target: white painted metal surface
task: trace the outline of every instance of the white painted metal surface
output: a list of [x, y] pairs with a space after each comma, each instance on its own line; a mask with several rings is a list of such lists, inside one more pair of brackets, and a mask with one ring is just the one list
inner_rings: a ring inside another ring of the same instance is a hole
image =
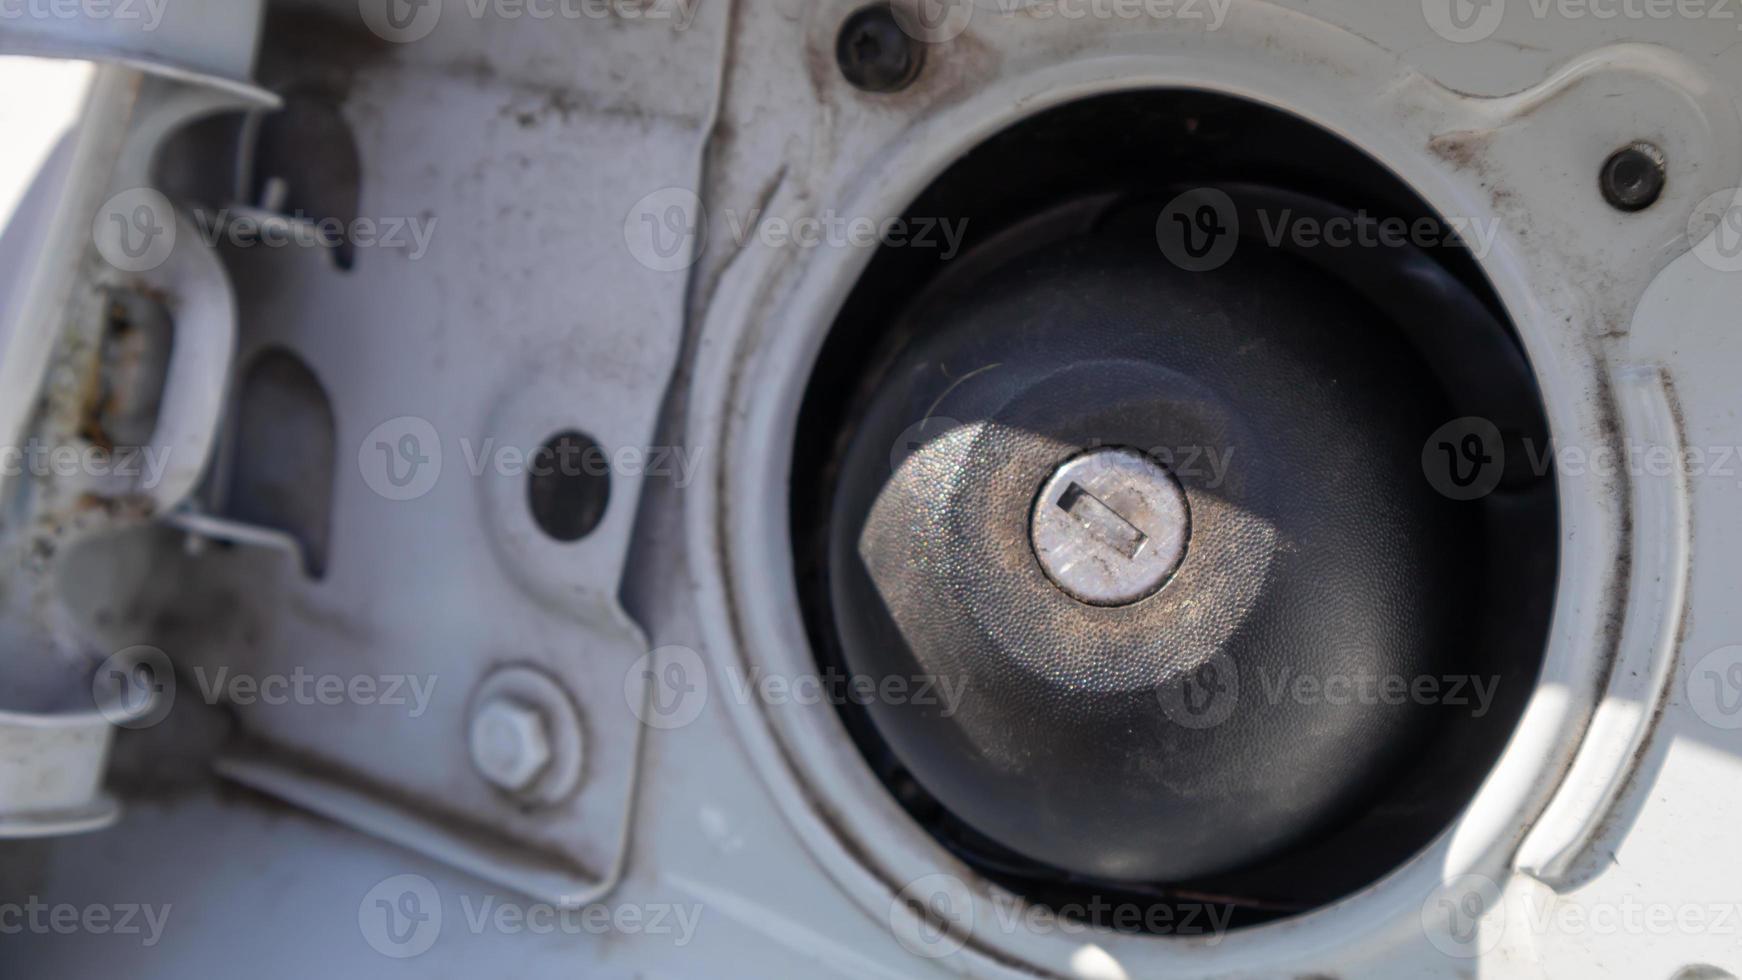
[[[322, 249], [219, 248], [235, 297], [235, 357], [202, 344], [230, 374], [274, 346], [297, 352], [331, 399], [337, 450], [327, 577], [300, 574], [295, 541], [122, 507], [76, 514], [64, 480], [8, 480], [0, 664], [31, 655], [87, 662], [146, 641], [165, 645], [180, 668], [170, 720], [117, 737], [116, 785], [139, 798], [119, 825], [88, 837], [0, 845], [0, 974], [77, 976], [323, 975], [1339, 976], [1712, 978], [1742, 972], [1742, 853], [1730, 844], [1742, 782], [1742, 610], [1733, 599], [1742, 497], [1734, 387], [1742, 346], [1732, 321], [1742, 293], [1723, 224], [1689, 225], [1701, 205], [1742, 185], [1736, 22], [1714, 4], [1670, 12], [1496, 1], [1455, 22], [1442, 3], [1227, 3], [947, 5], [926, 75], [900, 96], [864, 96], [833, 73], [834, 30], [856, 4], [840, 0], [548, 7], [453, 2], [401, 6], [316, 3], [361, 163], [359, 215], [431, 230], [424, 250], [364, 249], [347, 273]], [[957, 155], [1013, 121], [1075, 97], [1147, 85], [1189, 85], [1240, 94], [1298, 112], [1367, 149], [1447, 215], [1499, 222], [1482, 264], [1518, 325], [1545, 390], [1558, 452], [1630, 445], [1703, 452], [1702, 468], [1561, 467], [1563, 562], [1550, 655], [1523, 723], [1475, 803], [1438, 842], [1387, 879], [1335, 906], [1249, 931], [1170, 939], [1073, 930], [1029, 915], [914, 828], [865, 766], [829, 705], [768, 698], [756, 680], [814, 671], [791, 597], [785, 462], [804, 377], [868, 250], [760, 233], [810, 216], [892, 216]], [[501, 665], [535, 665], [572, 693], [586, 732], [581, 790], [555, 807], [521, 807], [473, 770], [467, 727], [476, 687]], [[34, 290], [117, 282], [89, 234], [105, 197], [158, 179], [120, 137], [144, 132], [131, 88], [111, 68], [87, 114], [39, 255], [86, 253], [81, 265], [37, 270]], [[597, 533], [569, 546], [541, 536], [525, 508], [524, 461], [551, 433], [574, 428], [612, 453], [612, 501]], [[8, 430], [65, 434], [84, 321], [68, 324], [55, 349], [20, 323], [11, 287], [0, 374], [46, 399], [0, 390]], [[1607, 151], [1643, 137], [1663, 148], [1671, 168], [1664, 200], [1636, 216], [1603, 208], [1592, 176]], [[179, 417], [217, 428], [232, 412], [233, 381], [176, 383]], [[248, 86], [252, 43], [212, 50], [205, 71]], [[189, 552], [189, 531], [243, 545]], [[29, 323], [79, 304], [32, 300]], [[193, 486], [155, 484], [161, 513]], [[29, 98], [10, 74], [0, 103]], [[945, 926], [912, 915], [928, 900]]]

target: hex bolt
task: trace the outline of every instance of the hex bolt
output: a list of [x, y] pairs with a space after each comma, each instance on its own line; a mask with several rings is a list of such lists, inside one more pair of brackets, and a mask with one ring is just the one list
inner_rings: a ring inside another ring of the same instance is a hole
[[474, 765], [481, 776], [500, 789], [510, 793], [523, 793], [531, 789], [550, 764], [553, 752], [545, 718], [536, 708], [514, 698], [498, 697], [484, 702], [474, 714], [470, 729], [470, 749]]
[[1600, 173], [1600, 184], [1603, 195], [1610, 205], [1624, 212], [1637, 212], [1649, 207], [1659, 199], [1666, 183], [1666, 163], [1662, 152], [1651, 143], [1635, 142], [1614, 152], [1605, 162]]
[[890, 6], [884, 2], [860, 8], [846, 20], [838, 36], [836, 50], [838, 65], [844, 77], [855, 87], [868, 92], [886, 93], [900, 90], [910, 84], [918, 74], [923, 62], [923, 49], [902, 27]]
[[1172, 473], [1149, 456], [1132, 449], [1110, 448], [1090, 451], [1068, 460], [1055, 471], [1036, 498], [1031, 515], [1031, 544], [1043, 571], [1060, 590], [1082, 603], [1098, 606], [1122, 606], [1139, 601], [1162, 589], [1183, 560], [1190, 533], [1189, 507], [1185, 493]]

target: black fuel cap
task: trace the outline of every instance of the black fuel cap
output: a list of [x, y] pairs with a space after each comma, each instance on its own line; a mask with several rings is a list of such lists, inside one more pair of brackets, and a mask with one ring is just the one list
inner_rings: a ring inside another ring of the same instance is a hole
[[1136, 237], [1107, 232], [1047, 247], [911, 310], [908, 337], [855, 428], [840, 469], [829, 534], [830, 598], [842, 653], [854, 674], [945, 683], [960, 699], [877, 699], [868, 708], [878, 734], [927, 791], [970, 827], [1031, 860], [1073, 873], [1120, 881], [1178, 881], [1245, 868], [1314, 839], [1369, 801], [1432, 727], [1431, 710], [1397, 695], [1398, 684], [1447, 670], [1456, 623], [1469, 615], [1480, 547], [1467, 511], [1434, 492], [1420, 472], [1422, 437], [1451, 415], [1432, 373], [1389, 323], [1352, 291], [1286, 254], [1244, 249], [1215, 272], [1186, 273]]

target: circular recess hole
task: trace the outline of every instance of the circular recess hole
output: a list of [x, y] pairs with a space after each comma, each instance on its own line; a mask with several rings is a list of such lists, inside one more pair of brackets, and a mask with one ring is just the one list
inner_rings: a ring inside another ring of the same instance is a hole
[[1606, 160], [1601, 173], [1601, 189], [1606, 200], [1614, 207], [1625, 212], [1641, 211], [1655, 203], [1661, 195], [1666, 181], [1666, 164], [1663, 154], [1653, 145], [1646, 143], [1634, 143], [1615, 152]]
[[923, 51], [903, 29], [889, 4], [879, 3], [862, 8], [846, 20], [837, 39], [836, 52], [838, 64], [845, 78], [856, 87], [867, 92], [886, 93], [900, 90], [912, 82], [922, 66]]
[[[960, 248], [882, 247], [842, 307], [814, 368], [794, 440], [791, 531], [802, 612], [830, 697], [871, 772], [946, 855], [1028, 902], [1116, 931], [1108, 908], [1175, 909], [1134, 929], [1174, 935], [1190, 909], [1214, 908], [1234, 930], [1324, 907], [1369, 886], [1418, 854], [1464, 810], [1500, 754], [1534, 687], [1546, 639], [1558, 563], [1559, 520], [1545, 409], [1524, 349], [1470, 246], [1477, 229], [1447, 219], [1357, 146], [1271, 107], [1199, 91], [1141, 91], [1097, 97], [1036, 114], [965, 154], [905, 208], [904, 220], [957, 226]], [[1065, 472], [1073, 458], [1128, 446], [1166, 467], [1187, 501], [1164, 509], [1142, 480]], [[1167, 578], [1100, 603], [1073, 582], [1122, 581], [1159, 556]], [[1648, 193], [1652, 167], [1623, 159], [1615, 186]], [[1036, 503], [1057, 508], [1057, 536], [1035, 538]]]
[[608, 455], [595, 440], [581, 432], [570, 430], [551, 437], [533, 456], [528, 465], [528, 503], [535, 522], [544, 533], [555, 540], [566, 543], [583, 539], [596, 529], [604, 517], [611, 496]]

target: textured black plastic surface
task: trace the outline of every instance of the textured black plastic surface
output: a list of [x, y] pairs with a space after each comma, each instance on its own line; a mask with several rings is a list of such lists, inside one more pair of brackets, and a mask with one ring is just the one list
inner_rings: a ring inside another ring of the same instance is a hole
[[[1480, 550], [1468, 510], [1438, 496], [1420, 474], [1422, 438], [1452, 415], [1432, 375], [1387, 322], [1341, 285], [1285, 255], [1245, 249], [1214, 273], [1183, 273], [1146, 241], [1102, 235], [1047, 248], [916, 314], [919, 339], [900, 355], [855, 434], [841, 471], [829, 534], [833, 614], [848, 665], [856, 674], [946, 681], [964, 693], [956, 712], [936, 699], [880, 699], [869, 707], [876, 729], [924, 788], [964, 821], [1015, 852], [1057, 868], [1116, 881], [1180, 880], [1248, 867], [1324, 831], [1374, 796], [1433, 724], [1426, 706], [1327, 695], [1325, 681], [1442, 675], [1454, 661]], [[1133, 446], [1170, 463], [1191, 501], [1192, 541], [1179, 571], [1160, 593], [1132, 606], [1102, 609], [1069, 599], [1039, 569], [1027, 537], [1035, 493], [1059, 463], [1094, 445]]]

